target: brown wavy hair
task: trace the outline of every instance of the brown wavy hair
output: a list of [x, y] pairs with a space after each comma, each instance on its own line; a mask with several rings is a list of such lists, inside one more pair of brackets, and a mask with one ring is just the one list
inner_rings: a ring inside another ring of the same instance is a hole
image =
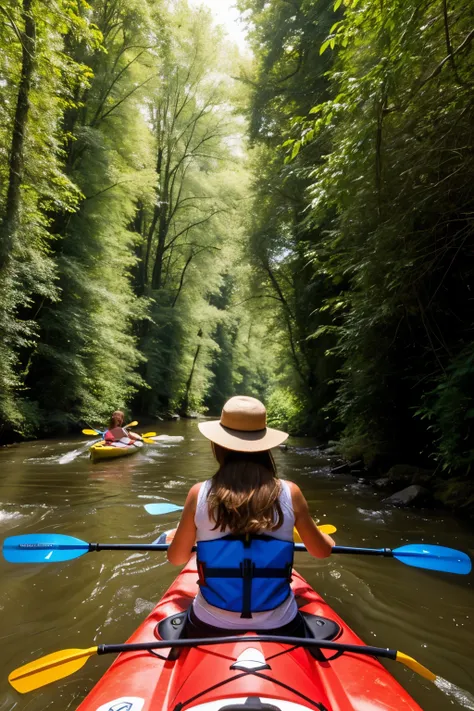
[[270, 451], [252, 453], [227, 450], [212, 442], [214, 455], [221, 466], [213, 477], [208, 497], [208, 509], [210, 520], [215, 522], [214, 530], [228, 530], [237, 535], [260, 532], [264, 530], [271, 531], [280, 528], [283, 522], [283, 515], [279, 501], [281, 483], [277, 476], [275, 463]]
[[110, 420], [109, 428], [112, 429], [123, 426], [125, 420], [125, 416], [123, 411], [118, 410], [113, 412], [111, 417]]

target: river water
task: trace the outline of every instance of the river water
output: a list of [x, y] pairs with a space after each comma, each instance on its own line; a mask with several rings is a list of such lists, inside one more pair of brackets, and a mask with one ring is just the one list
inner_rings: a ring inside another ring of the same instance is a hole
[[[99, 542], [151, 542], [162, 531], [176, 526], [177, 514], [154, 518], [145, 512], [144, 503], [168, 500], [182, 505], [190, 485], [209, 477], [215, 469], [208, 442], [201, 437], [195, 421], [156, 424], [157, 432], [185, 438], [181, 442], [156, 444], [129, 458], [94, 464], [88, 459], [86, 439], [36, 441], [0, 450], [0, 538], [24, 533], [57, 532]], [[174, 579], [177, 569], [166, 562], [163, 553], [100, 552], [86, 555], [68, 563], [45, 565], [13, 565], [0, 560], [0, 711], [73, 711], [112, 661], [110, 657], [93, 657], [78, 673], [22, 697], [7, 684], [9, 671], [44, 654], [67, 648], [125, 641]], [[300, 552], [294, 564], [366, 643], [399, 649], [416, 658], [445, 680], [434, 686], [395, 662], [386, 665], [425, 711], [474, 710], [474, 575], [460, 576], [428, 572], [406, 566], [394, 560], [354, 556], [336, 556], [319, 562]], [[467, 524], [444, 512], [386, 510], [380, 502], [382, 496], [348, 476], [330, 474], [327, 460], [310, 440], [290, 439], [288, 451], [277, 450], [276, 457], [280, 474], [299, 483], [319, 521], [337, 525], [336, 542], [342, 545], [396, 547], [407, 542], [432, 542], [474, 553], [474, 532]]]

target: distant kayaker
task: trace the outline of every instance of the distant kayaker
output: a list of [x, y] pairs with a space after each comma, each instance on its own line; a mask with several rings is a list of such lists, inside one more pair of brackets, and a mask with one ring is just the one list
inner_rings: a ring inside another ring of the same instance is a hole
[[329, 557], [334, 543], [331, 537], [319, 531], [310, 515], [306, 499], [296, 484], [278, 478], [275, 464], [270, 450], [288, 439], [287, 433], [266, 427], [266, 411], [262, 402], [250, 397], [233, 397], [224, 404], [220, 420], [199, 423], [201, 434], [210, 440], [219, 469], [210, 480], [194, 485], [189, 491], [179, 525], [168, 551], [168, 560], [175, 565], [185, 564], [191, 556], [193, 546], [197, 540], [197, 562], [200, 590], [188, 613], [188, 636], [210, 636], [232, 630], [270, 631], [290, 636], [305, 636], [305, 625], [290, 586], [293, 561], [293, 527], [297, 530], [309, 553], [318, 558]]
[[104, 433], [104, 438], [108, 443], [121, 442], [126, 444], [130, 441], [142, 440], [140, 436], [132, 432], [130, 432], [123, 426], [125, 421], [125, 416], [124, 412], [118, 410], [113, 412], [111, 416], [108, 430]]

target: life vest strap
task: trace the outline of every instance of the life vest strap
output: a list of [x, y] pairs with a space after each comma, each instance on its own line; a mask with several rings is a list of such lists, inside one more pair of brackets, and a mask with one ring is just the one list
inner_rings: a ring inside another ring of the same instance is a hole
[[292, 567], [288, 565], [288, 569], [278, 568], [256, 568], [253, 564], [250, 573], [245, 570], [245, 561], [240, 568], [211, 568], [201, 562], [199, 563], [200, 571], [199, 569], [200, 580], [206, 577], [213, 578], [244, 578], [248, 577], [253, 578], [281, 578], [291, 580], [291, 573]]
[[239, 541], [245, 544], [245, 547], [249, 547], [254, 540], [260, 540], [272, 542], [272, 541], [279, 540], [272, 536], [267, 534], [227, 534], [221, 539], [216, 540], [235, 541]]
[[243, 579], [243, 585], [242, 608], [241, 618], [245, 618], [249, 619], [253, 617], [251, 612], [252, 608], [252, 580], [256, 571], [256, 565], [249, 559], [244, 559], [240, 566], [241, 570], [241, 575]]

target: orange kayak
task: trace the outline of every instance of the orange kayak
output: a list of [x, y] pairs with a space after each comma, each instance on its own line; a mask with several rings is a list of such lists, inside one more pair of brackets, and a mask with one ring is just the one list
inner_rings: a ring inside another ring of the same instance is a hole
[[[350, 652], [335, 653], [326, 649], [306, 648], [297, 644], [285, 644], [280, 641], [252, 641], [250, 632], [241, 635], [230, 643], [218, 642], [206, 645], [155, 650], [122, 652], [76, 711], [422, 711], [418, 705], [376, 658]], [[198, 590], [196, 564], [193, 556], [151, 613], [132, 636], [128, 642], [151, 642], [162, 639], [173, 641], [182, 637], [187, 610]], [[315, 639], [361, 645], [362, 641], [298, 573], [294, 572], [292, 586], [301, 612], [305, 618], [309, 632]]]

